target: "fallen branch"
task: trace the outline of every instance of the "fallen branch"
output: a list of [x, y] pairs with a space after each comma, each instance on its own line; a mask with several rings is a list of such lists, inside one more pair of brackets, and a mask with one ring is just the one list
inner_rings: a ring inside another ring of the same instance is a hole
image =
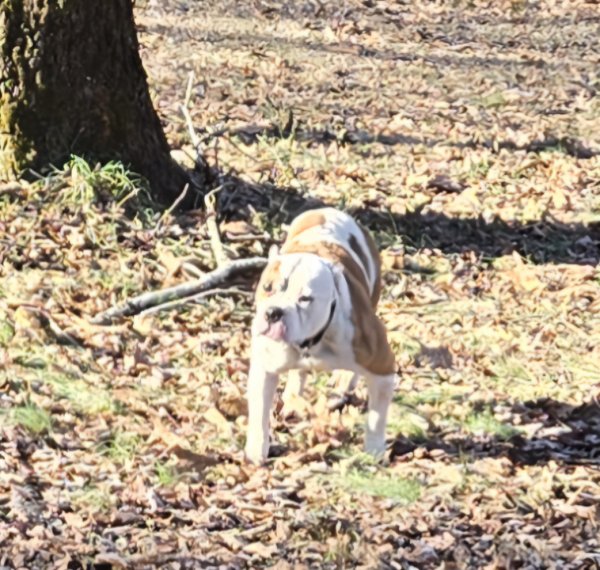
[[124, 317], [136, 315], [149, 308], [196, 295], [204, 291], [217, 288], [233, 278], [247, 272], [264, 268], [267, 262], [266, 258], [258, 257], [233, 261], [206, 274], [196, 280], [162, 290], [146, 293], [132, 298], [117, 306], [100, 313], [91, 320], [92, 324], [100, 324], [105, 325], [110, 324], [114, 319]]
[[147, 315], [162, 311], [163, 310], [169, 310], [190, 303], [195, 302], [201, 299], [214, 295], [224, 294], [246, 296], [252, 294], [249, 292], [236, 289], [227, 289], [219, 288], [217, 289], [210, 289], [191, 296], [178, 299], [154, 306], [144, 310], [139, 314], [143, 315]]

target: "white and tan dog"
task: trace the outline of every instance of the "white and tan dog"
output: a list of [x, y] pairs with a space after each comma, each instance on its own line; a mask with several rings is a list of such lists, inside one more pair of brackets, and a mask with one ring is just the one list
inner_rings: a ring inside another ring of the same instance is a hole
[[380, 257], [372, 237], [350, 216], [331, 207], [304, 212], [292, 222], [285, 242], [279, 253], [274, 247], [269, 253], [269, 260], [259, 282], [256, 294], [256, 313], [252, 327], [251, 362], [247, 389], [249, 420], [245, 453], [250, 462], [261, 463], [266, 459], [269, 448], [269, 419], [279, 375], [290, 370], [299, 370], [298, 383], [292, 389], [301, 394], [308, 370], [348, 370], [354, 373], [348, 389], [352, 390], [359, 375], [366, 377], [368, 389], [368, 412], [364, 450], [377, 455], [385, 452], [385, 430], [388, 410], [395, 384], [395, 366], [394, 357], [387, 340], [385, 328], [374, 312], [381, 292], [381, 266]]

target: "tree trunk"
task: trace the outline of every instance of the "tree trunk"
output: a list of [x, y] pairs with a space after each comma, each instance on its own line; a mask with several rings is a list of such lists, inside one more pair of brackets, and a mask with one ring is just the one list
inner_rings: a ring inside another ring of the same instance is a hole
[[22, 173], [27, 168], [40, 169], [49, 164], [60, 165], [72, 154], [104, 161], [117, 158], [149, 180], [155, 197], [163, 201], [171, 201], [179, 195], [188, 179], [184, 171], [170, 157], [168, 145], [150, 98], [145, 74], [139, 54], [131, 0], [0, 0], [0, 180]]

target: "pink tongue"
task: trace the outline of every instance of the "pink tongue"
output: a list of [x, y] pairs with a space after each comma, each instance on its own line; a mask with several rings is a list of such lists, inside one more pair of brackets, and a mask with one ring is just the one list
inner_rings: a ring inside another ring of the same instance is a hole
[[264, 334], [268, 337], [274, 340], [282, 340], [285, 335], [285, 328], [284, 323], [280, 321], [270, 325], [268, 329]]

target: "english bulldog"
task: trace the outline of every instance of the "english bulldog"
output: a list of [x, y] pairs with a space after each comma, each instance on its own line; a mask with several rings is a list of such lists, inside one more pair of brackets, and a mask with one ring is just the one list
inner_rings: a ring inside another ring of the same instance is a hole
[[293, 220], [282, 248], [271, 247], [267, 265], [260, 278], [256, 293], [256, 312], [252, 325], [251, 358], [247, 390], [249, 416], [245, 452], [247, 459], [253, 463], [262, 464], [268, 455], [270, 413], [279, 377], [284, 372], [298, 370], [297, 381], [285, 388], [284, 397], [293, 393], [301, 395], [308, 370], [345, 370], [354, 372], [347, 389], [353, 390], [359, 376], [366, 377], [368, 390], [368, 412], [366, 425], [365, 450], [377, 456], [385, 452], [385, 432], [388, 410], [396, 382], [394, 356], [388, 342], [384, 326], [375, 313], [381, 290], [381, 260], [372, 236], [349, 215], [333, 208], [308, 210]]

